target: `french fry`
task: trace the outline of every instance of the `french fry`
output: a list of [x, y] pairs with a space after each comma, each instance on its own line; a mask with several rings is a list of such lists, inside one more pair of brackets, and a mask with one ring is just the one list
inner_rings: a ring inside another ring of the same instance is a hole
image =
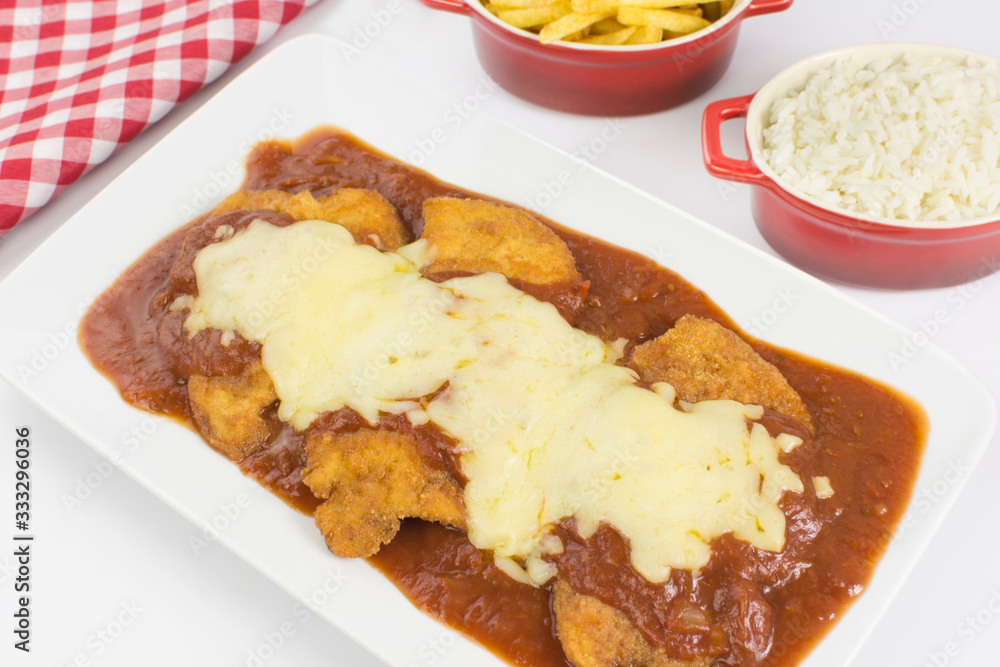
[[623, 5], [646, 8], [663, 8], [696, 6], [705, 0], [572, 0], [573, 12], [586, 13], [600, 11], [619, 7]]
[[720, 2], [706, 2], [701, 5], [703, 12], [703, 17], [712, 22], [719, 20], [722, 15], [721, 6]]
[[542, 7], [506, 10], [501, 10], [498, 14], [498, 18], [514, 27], [527, 28], [549, 24], [571, 13], [571, 8], [568, 0], [564, 2], [558, 1]]
[[663, 29], [652, 26], [642, 26], [637, 28], [636, 32], [626, 40], [625, 45], [636, 45], [656, 43], [663, 40]]
[[571, 34], [582, 30], [597, 22], [612, 17], [617, 11], [613, 9], [603, 11], [583, 14], [572, 13], [545, 25], [538, 34], [542, 43], [548, 43], [566, 37]]
[[627, 28], [612, 17], [598, 22], [590, 26], [590, 35], [601, 35], [608, 34]]
[[499, 10], [538, 8], [552, 4], [554, 0], [492, 0], [487, 4]]
[[735, 3], [735, 0], [721, 0], [719, 2], [722, 15], [726, 15], [732, 8]]
[[603, 34], [593, 35], [578, 41], [584, 43], [606, 45], [620, 45], [625, 44], [628, 39], [639, 29], [633, 26], [624, 28], [616, 31]]
[[709, 21], [699, 17], [664, 9], [647, 9], [621, 5], [617, 17], [618, 21], [625, 25], [643, 26], [648, 25], [658, 27], [668, 31], [685, 34], [691, 33], [711, 25]]

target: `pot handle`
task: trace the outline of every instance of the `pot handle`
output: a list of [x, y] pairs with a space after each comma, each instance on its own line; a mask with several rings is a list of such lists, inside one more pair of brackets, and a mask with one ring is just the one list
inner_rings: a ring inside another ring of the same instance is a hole
[[738, 160], [725, 155], [722, 148], [721, 135], [721, 122], [734, 118], [745, 118], [754, 93], [746, 96], [721, 100], [710, 103], [704, 111], [702, 126], [702, 142], [703, 158], [706, 168], [712, 175], [725, 179], [744, 183], [759, 184], [766, 182], [768, 178], [761, 172], [752, 159]]
[[786, 10], [792, 5], [793, 0], [752, 0], [750, 4], [747, 8], [744, 17], [750, 17], [765, 14], [773, 13]]
[[470, 14], [472, 10], [468, 6], [464, 0], [420, 0], [423, 4], [432, 9], [464, 15]]

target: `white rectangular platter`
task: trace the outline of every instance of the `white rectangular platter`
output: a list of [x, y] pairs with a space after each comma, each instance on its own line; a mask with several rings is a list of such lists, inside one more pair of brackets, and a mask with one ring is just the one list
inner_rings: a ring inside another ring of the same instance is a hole
[[[994, 429], [995, 408], [988, 394], [961, 366], [932, 345], [923, 346], [914, 358], [894, 369], [891, 356], [911, 334], [821, 282], [580, 161], [481, 113], [459, 120], [447, 113], [456, 101], [323, 36], [306, 36], [287, 43], [240, 76], [140, 159], [81, 210], [0, 285], [0, 374], [76, 435], [200, 527], [218, 520], [219, 508], [244, 494], [253, 499], [237, 520], [218, 532], [218, 540], [315, 611], [392, 665], [408, 667], [428, 640], [441, 636], [442, 628], [413, 608], [389, 583], [362, 561], [341, 561], [330, 555], [312, 522], [260, 489], [191, 432], [165, 419], [140, 449], [123, 447], [122, 435], [151, 417], [125, 404], [111, 384], [95, 371], [75, 345], [76, 323], [92, 300], [124, 269], [160, 238], [222, 199], [242, 182], [244, 157], [252, 143], [275, 136], [294, 137], [322, 124], [338, 125], [381, 150], [462, 187], [519, 203], [534, 203], [547, 216], [567, 226], [648, 255], [694, 282], [739, 323], [767, 320], [766, 340], [884, 381], [917, 399], [928, 411], [931, 432], [916, 492], [948, 478], [951, 463], [976, 464]], [[950, 484], [942, 500], [929, 507], [913, 504], [866, 593], [807, 660], [807, 667], [841, 667], [848, 663], [920, 555], [961, 488]], [[500, 665], [500, 661], [464, 639], [441, 657], [439, 666]], [[336, 569], [345, 594], [326, 596], [322, 588]]]

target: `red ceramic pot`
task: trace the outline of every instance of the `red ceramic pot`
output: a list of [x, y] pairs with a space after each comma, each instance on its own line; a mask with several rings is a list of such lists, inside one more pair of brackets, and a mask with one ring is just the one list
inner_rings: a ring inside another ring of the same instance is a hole
[[736, 45], [740, 22], [746, 17], [786, 10], [794, 0], [739, 0], [727, 15], [706, 29], [687, 36], [650, 45], [624, 46], [604, 46], [563, 42], [542, 44], [537, 35], [505, 24], [483, 7], [480, 0], [421, 0], [429, 7], [471, 17], [474, 42], [481, 65], [500, 86], [525, 100], [556, 110], [589, 115], [613, 116], [634, 115], [659, 111], [681, 104], [705, 92], [721, 78], [729, 66]]
[[[875, 44], [845, 48], [820, 54], [797, 63], [774, 78], [756, 94], [712, 102], [705, 110], [702, 130], [703, 156], [707, 171], [721, 178], [753, 185], [751, 193], [752, 213], [757, 227], [767, 243], [790, 262], [819, 277], [853, 285], [895, 289], [943, 287], [981, 279], [1000, 268], [1000, 216], [956, 222], [911, 222], [869, 217], [837, 208], [792, 189], [772, 170], [762, 156], [763, 134], [773, 102], [803, 85], [811, 73], [831, 64], [835, 59], [853, 54], [865, 59], [895, 57], [905, 51], [962, 60], [972, 54], [962, 50], [911, 44]], [[727, 119], [746, 117], [747, 161], [726, 157], [721, 148], [720, 125]]]

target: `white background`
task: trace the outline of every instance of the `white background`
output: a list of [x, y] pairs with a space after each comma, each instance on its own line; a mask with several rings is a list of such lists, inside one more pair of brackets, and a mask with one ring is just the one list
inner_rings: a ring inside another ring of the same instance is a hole
[[[200, 531], [109, 464], [0, 380], [0, 496], [0, 510], [8, 517], [13, 494], [12, 471], [14, 428], [26, 425], [32, 430], [34, 560], [33, 565], [33, 645], [40, 649], [27, 658], [11, 648], [11, 553], [0, 551], [0, 665], [179, 665], [306, 667], [317, 665], [373, 666], [382, 664], [325, 622], [296, 613], [296, 601], [216, 543], [196, 552], [190, 539], [201, 537]], [[80, 207], [168, 131], [258, 58], [293, 36], [316, 31], [338, 37], [473, 106], [569, 152], [602, 147], [593, 164], [765, 250], [749, 212], [749, 188], [713, 179], [703, 169], [699, 142], [700, 114], [708, 101], [752, 92], [785, 67], [810, 54], [849, 44], [884, 41], [926, 42], [962, 47], [999, 57], [1000, 4], [993, 0], [799, 0], [787, 12], [746, 20], [730, 72], [712, 91], [678, 109], [616, 122], [621, 134], [602, 146], [608, 121], [544, 111], [498, 90], [483, 101], [472, 97], [482, 81], [466, 18], [430, 10], [414, 0], [322, 0], [212, 85], [201, 91], [0, 240], [0, 278], [4, 277]], [[1000, 665], [1000, 492], [1000, 448], [993, 446], [975, 470], [949, 518], [856, 659], [855, 666]], [[917, 331], [943, 309], [945, 324], [933, 331], [932, 341], [956, 356], [1000, 398], [1000, 275], [959, 288], [893, 293], [843, 287], [850, 295]], [[726, 125], [725, 140], [733, 155], [741, 149], [740, 123]], [[413, 665], [430, 665], [443, 646], [427, 646], [413, 657]], [[407, 111], [405, 99], [397, 109], [386, 109], [386, 122]], [[0, 318], [16, 318], [18, 313], [2, 312]]]

